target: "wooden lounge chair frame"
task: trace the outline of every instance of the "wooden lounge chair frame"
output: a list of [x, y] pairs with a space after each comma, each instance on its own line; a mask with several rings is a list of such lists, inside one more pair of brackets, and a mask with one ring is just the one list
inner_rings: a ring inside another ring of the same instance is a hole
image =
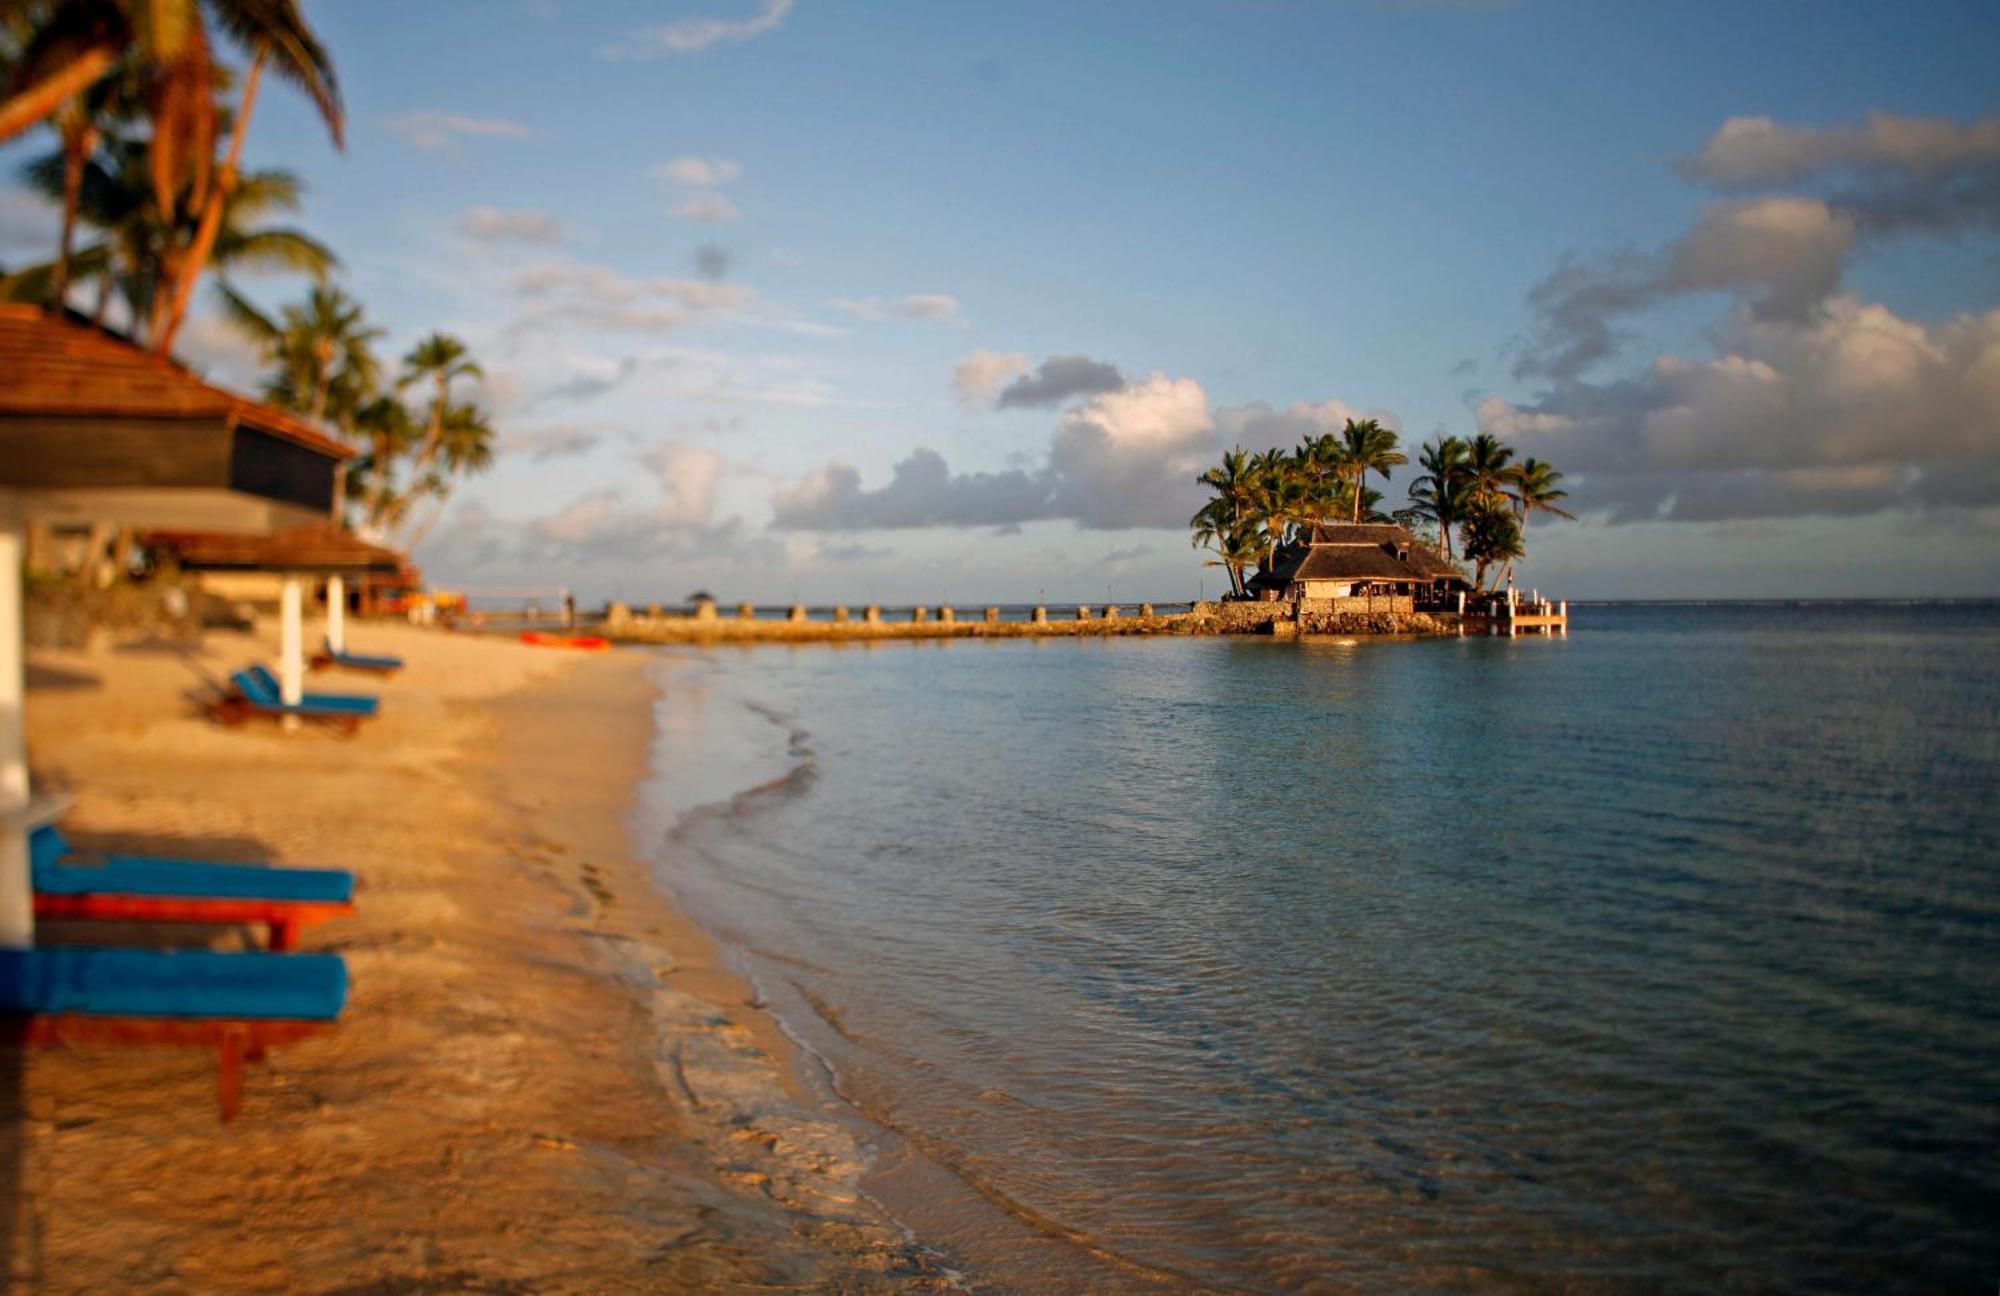
[[308, 667], [315, 672], [336, 668], [388, 676], [404, 668], [405, 663], [399, 658], [350, 653], [345, 651], [335, 652], [329, 645], [323, 645], [308, 657]]
[[0, 1041], [29, 1046], [76, 1046], [109, 1045], [213, 1049], [217, 1058], [217, 1103], [222, 1121], [233, 1121], [240, 1110], [243, 1064], [262, 1062], [270, 1049], [328, 1031], [336, 1024], [331, 1021], [283, 1019], [217, 1019], [97, 1016], [86, 1013], [0, 1016]]
[[129, 921], [224, 925], [263, 924], [268, 928], [268, 950], [285, 953], [296, 948], [297, 934], [303, 927], [353, 913], [353, 902], [280, 900], [224, 897], [168, 897], [111, 893], [51, 894], [37, 892], [33, 898], [36, 919], [72, 921]]
[[374, 718], [375, 712], [344, 711], [316, 708], [308, 702], [295, 706], [257, 701], [248, 696], [234, 677], [223, 696], [207, 705], [206, 710], [211, 720], [230, 728], [240, 727], [253, 718], [281, 719], [289, 715], [327, 725], [344, 738], [351, 738], [358, 732], [363, 721]]

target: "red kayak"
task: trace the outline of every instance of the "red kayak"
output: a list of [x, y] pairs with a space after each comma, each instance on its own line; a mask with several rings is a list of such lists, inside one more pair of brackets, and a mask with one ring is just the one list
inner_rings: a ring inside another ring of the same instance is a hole
[[611, 648], [610, 640], [599, 636], [572, 636], [534, 631], [522, 631], [519, 636], [521, 642], [534, 646], [561, 648], [585, 651], [602, 651]]

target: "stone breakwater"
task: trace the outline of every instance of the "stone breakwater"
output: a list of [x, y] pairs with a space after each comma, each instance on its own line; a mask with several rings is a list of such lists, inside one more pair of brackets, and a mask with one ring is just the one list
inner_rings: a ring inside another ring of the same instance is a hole
[[1002, 621], [994, 608], [971, 614], [955, 608], [915, 608], [892, 620], [873, 608], [851, 615], [838, 608], [832, 620], [810, 620], [798, 608], [784, 621], [747, 616], [636, 614], [614, 603], [597, 631], [613, 640], [632, 643], [867, 642], [879, 640], [1159, 635], [1292, 635], [1301, 634], [1396, 635], [1457, 634], [1457, 616], [1403, 611], [1298, 613], [1291, 603], [1202, 603], [1183, 613], [1156, 615], [1150, 605], [1036, 609], [1028, 621]]

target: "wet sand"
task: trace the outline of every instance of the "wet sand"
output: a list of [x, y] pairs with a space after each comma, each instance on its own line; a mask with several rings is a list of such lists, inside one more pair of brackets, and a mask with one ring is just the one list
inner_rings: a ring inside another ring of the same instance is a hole
[[[704, 936], [651, 885], [628, 840], [628, 811], [651, 752], [653, 674], [645, 654], [571, 655], [495, 640], [369, 624], [354, 630], [352, 648], [406, 657], [400, 676], [315, 675], [311, 688], [380, 691], [384, 716], [352, 741], [265, 725], [227, 732], [201, 718], [196, 703], [232, 668], [275, 655], [269, 638], [215, 634], [193, 650], [145, 644], [30, 655], [28, 725], [36, 780], [77, 794], [64, 826], [77, 845], [356, 871], [356, 914], [306, 930], [300, 947], [344, 954], [354, 988], [338, 1030], [286, 1048], [246, 1072], [242, 1116], [230, 1127], [216, 1120], [212, 1058], [176, 1050], [0, 1050], [0, 1266], [22, 1290], [293, 1291], [940, 1290], [944, 1272], [859, 1191], [866, 1151], [792, 1084], [790, 1045]], [[45, 942], [259, 944], [262, 935], [219, 929], [45, 924]]]

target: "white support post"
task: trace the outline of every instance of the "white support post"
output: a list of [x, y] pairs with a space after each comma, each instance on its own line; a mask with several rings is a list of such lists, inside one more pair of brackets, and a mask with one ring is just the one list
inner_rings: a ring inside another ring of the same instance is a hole
[[22, 570], [25, 554], [25, 523], [20, 511], [8, 493], [0, 490], [0, 948], [26, 949], [33, 945], [34, 929], [27, 818], [29, 791], [24, 709], [24, 620]]
[[327, 578], [327, 610], [326, 637], [329, 648], [335, 653], [344, 653], [346, 649], [344, 631], [346, 603], [344, 578], [336, 572]]
[[[298, 573], [285, 573], [283, 580], [281, 602], [280, 688], [282, 701], [289, 706], [295, 706], [302, 700], [304, 668], [302, 646], [303, 633], [302, 620], [302, 579]], [[300, 723], [298, 716], [286, 715], [282, 726], [287, 729], [297, 729]]]

